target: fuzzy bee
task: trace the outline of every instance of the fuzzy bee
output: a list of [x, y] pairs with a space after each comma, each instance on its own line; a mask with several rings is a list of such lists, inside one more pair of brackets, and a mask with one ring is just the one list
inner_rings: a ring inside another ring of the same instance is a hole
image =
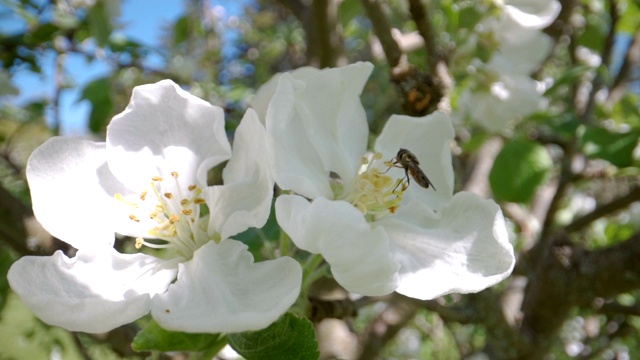
[[409, 186], [410, 178], [413, 178], [416, 183], [427, 189], [431, 187], [436, 191], [435, 187], [429, 179], [420, 168], [418, 159], [413, 153], [406, 149], [400, 148], [394, 159], [388, 163], [390, 167], [404, 168], [407, 181], [406, 186], [403, 186], [403, 190]]

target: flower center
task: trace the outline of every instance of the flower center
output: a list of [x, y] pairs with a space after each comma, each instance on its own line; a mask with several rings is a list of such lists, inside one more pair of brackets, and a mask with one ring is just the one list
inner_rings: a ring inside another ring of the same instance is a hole
[[362, 165], [358, 174], [347, 188], [343, 188], [339, 178], [336, 179], [332, 178], [332, 186], [336, 199], [348, 201], [361, 211], [368, 219], [373, 220], [388, 213], [394, 213], [402, 201], [402, 196], [407, 187], [404, 178], [395, 179], [385, 173], [389, 170], [382, 171], [379, 165], [379, 161], [382, 157], [382, 153], [375, 153], [370, 158], [366, 156], [362, 158]]
[[116, 199], [120, 200], [132, 208], [129, 219], [148, 229], [148, 238], [137, 237], [135, 247], [139, 250], [143, 246], [156, 249], [169, 249], [175, 257], [184, 260], [190, 259], [195, 251], [210, 239], [207, 235], [207, 217], [200, 217], [201, 207], [205, 205], [205, 200], [199, 197], [203, 190], [196, 185], [181, 186], [178, 172], [171, 172], [171, 179], [165, 179], [157, 175], [151, 179], [150, 188], [144, 191], [134, 198], [125, 197], [120, 194], [115, 195]]

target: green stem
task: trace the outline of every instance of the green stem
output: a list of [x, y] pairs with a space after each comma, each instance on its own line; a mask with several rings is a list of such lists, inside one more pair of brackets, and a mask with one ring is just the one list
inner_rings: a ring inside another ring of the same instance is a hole
[[291, 256], [290, 252], [292, 251], [291, 240], [289, 236], [283, 231], [281, 229], [279, 239], [279, 248], [280, 256]]
[[327, 267], [322, 265], [324, 258], [319, 254], [312, 254], [307, 260], [303, 267], [303, 272], [302, 293], [305, 295], [310, 285], [323, 276], [327, 273]]

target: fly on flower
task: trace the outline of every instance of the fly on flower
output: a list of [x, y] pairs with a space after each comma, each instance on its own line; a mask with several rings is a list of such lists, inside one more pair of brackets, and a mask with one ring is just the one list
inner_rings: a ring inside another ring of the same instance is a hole
[[400, 148], [395, 158], [385, 163], [390, 167], [404, 168], [407, 181], [406, 185], [402, 186], [404, 191], [409, 185], [411, 177], [421, 186], [427, 189], [431, 186], [436, 191], [435, 187], [420, 168], [418, 159], [413, 153], [406, 149]]

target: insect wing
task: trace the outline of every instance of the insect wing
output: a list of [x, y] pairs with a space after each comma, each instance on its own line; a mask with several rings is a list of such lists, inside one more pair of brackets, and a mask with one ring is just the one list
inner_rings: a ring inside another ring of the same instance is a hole
[[408, 169], [411, 175], [416, 182], [421, 186], [425, 188], [433, 187], [435, 191], [435, 187], [421, 169], [416, 165], [413, 165], [408, 167]]

